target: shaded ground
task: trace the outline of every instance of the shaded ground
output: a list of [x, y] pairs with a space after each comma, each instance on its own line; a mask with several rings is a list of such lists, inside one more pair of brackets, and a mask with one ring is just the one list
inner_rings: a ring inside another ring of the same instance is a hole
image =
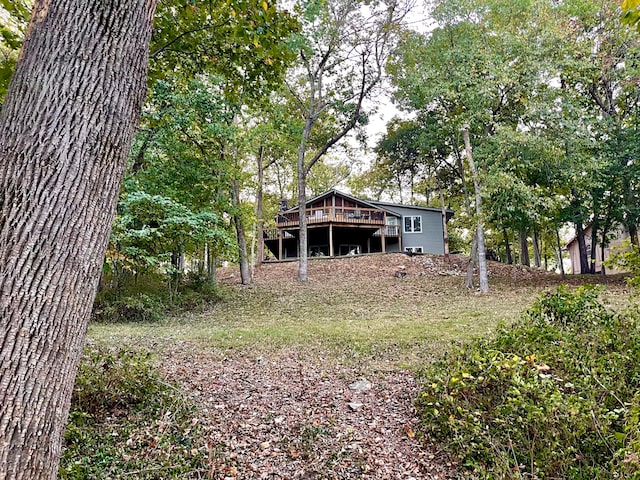
[[186, 386], [201, 404], [203, 419], [210, 431], [211, 477], [217, 479], [439, 479], [452, 478], [453, 467], [445, 458], [422, 444], [414, 435], [417, 420], [412, 409], [417, 387], [411, 374], [406, 371], [369, 371], [316, 357], [313, 361], [307, 352], [287, 352], [275, 358], [238, 356], [223, 358], [193, 352], [175, 351], [166, 367], [168, 376]]
[[[202, 421], [209, 431], [210, 479], [455, 479], [455, 467], [433, 447], [427, 447], [413, 434], [417, 423], [413, 403], [417, 390], [411, 370], [435, 358], [450, 341], [491, 333], [499, 321], [511, 321], [527, 308], [541, 289], [563, 283], [599, 282], [599, 277], [561, 277], [540, 270], [489, 263], [492, 295], [480, 295], [464, 288], [467, 257], [452, 255], [448, 263], [443, 257], [390, 254], [328, 259], [310, 259], [308, 283], [301, 285], [296, 281], [297, 263], [266, 264], [256, 269], [254, 286], [241, 287], [236, 268], [220, 269], [218, 280], [229, 288], [224, 300], [210, 309], [157, 324], [124, 326], [118, 331], [112, 326], [93, 326], [92, 335], [114, 342], [128, 341], [152, 343], [165, 356], [161, 365], [169, 378], [182, 384], [202, 408]], [[618, 299], [627, 295], [619, 277], [607, 280]], [[363, 391], [353, 390], [356, 382], [366, 380], [371, 386]]]

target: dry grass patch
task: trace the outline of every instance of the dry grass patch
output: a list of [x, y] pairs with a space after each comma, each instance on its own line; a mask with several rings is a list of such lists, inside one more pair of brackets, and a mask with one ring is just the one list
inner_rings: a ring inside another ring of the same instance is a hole
[[[539, 291], [561, 283], [557, 276], [534, 270], [510, 267], [499, 264], [493, 265], [492, 294], [483, 296], [464, 288], [463, 263], [459, 256], [449, 265], [439, 257], [407, 257], [402, 254], [342, 259], [310, 261], [310, 281], [300, 285], [295, 279], [296, 263], [264, 265], [257, 271], [255, 284], [248, 287], [238, 286], [234, 270], [222, 270], [220, 277], [226, 281], [224, 299], [209, 310], [148, 324], [92, 325], [90, 332], [91, 337], [112, 342], [170, 343], [176, 341], [193, 341], [205, 348], [271, 352], [287, 347], [323, 352], [338, 358], [354, 358], [369, 357], [407, 364], [436, 354], [452, 341], [490, 334], [499, 322], [511, 322], [530, 306]], [[628, 293], [619, 282], [608, 288], [614, 301], [624, 301]], [[394, 276], [401, 265], [407, 274], [404, 279]]]

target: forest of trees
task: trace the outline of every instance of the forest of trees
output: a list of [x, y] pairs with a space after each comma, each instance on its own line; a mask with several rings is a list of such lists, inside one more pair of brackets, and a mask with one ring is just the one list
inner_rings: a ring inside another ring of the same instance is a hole
[[[479, 261], [481, 291], [488, 291], [484, 250], [496, 250], [505, 261], [550, 268], [561, 265], [564, 231], [575, 230], [581, 249], [581, 272], [594, 271], [596, 249], [605, 247], [617, 228], [625, 228], [637, 244], [640, 209], [639, 155], [640, 37], [636, 29], [639, 2], [606, 0], [431, 0], [423, 21], [414, 20], [423, 7], [398, 0], [308, 0], [282, 6], [268, 0], [184, 1], [109, 1], [99, 8], [87, 0], [62, 1], [1, 0], [0, 5], [0, 145], [2, 218], [0, 222], [3, 338], [26, 338], [42, 328], [29, 321], [63, 290], [68, 301], [45, 314], [56, 321], [41, 331], [55, 331], [67, 340], [42, 356], [74, 358], [58, 367], [67, 393], [46, 407], [53, 412], [36, 430], [20, 431], [25, 443], [42, 441], [42, 428], [54, 439], [60, 430], [59, 412], [68, 410], [68, 394], [98, 279], [100, 294], [115, 299], [155, 282], [173, 300], [184, 285], [214, 286], [216, 266], [225, 260], [238, 263], [243, 284], [251, 283], [252, 267], [263, 259], [259, 240], [283, 199], [304, 203], [308, 197], [338, 185], [364, 198], [393, 200], [441, 208], [443, 202], [457, 213], [449, 230], [455, 247]], [[2, 347], [2, 435], [17, 426], [7, 418], [22, 407], [9, 377], [22, 378], [19, 363], [5, 371], [5, 361], [18, 350]], [[369, 119], [387, 106], [380, 98], [389, 98], [401, 112], [369, 153]], [[58, 441], [41, 457], [33, 456], [33, 473], [60, 453]], [[2, 462], [9, 473], [22, 460], [19, 453], [3, 451]], [[38, 290], [38, 284], [48, 278], [62, 268], [55, 290]], [[306, 280], [306, 236], [301, 234], [300, 281]], [[594, 239], [588, 252], [584, 232], [589, 225]]]
[[[442, 200], [457, 213], [451, 225], [454, 248], [470, 254], [480, 233], [505, 262], [556, 268], [570, 229], [580, 238], [582, 272], [594, 271], [596, 249], [605, 247], [612, 233], [624, 226], [636, 242], [639, 211], [635, 133], [638, 123], [638, 34], [623, 22], [617, 2], [483, 1], [429, 1], [428, 23], [412, 21], [411, 4], [378, 3], [363, 10], [358, 1], [344, 1], [298, 3], [290, 12], [267, 2], [235, 2], [213, 6], [204, 2], [162, 2], [156, 14], [150, 49], [148, 93], [125, 175], [116, 222], [107, 253], [105, 286], [118, 286], [132, 277], [161, 271], [174, 289], [188, 270], [202, 281], [215, 282], [215, 267], [221, 260], [239, 262], [243, 283], [251, 283], [251, 267], [262, 260], [260, 233], [273, 219], [282, 198], [293, 205], [338, 185], [361, 197], [440, 207]], [[5, 91], [28, 18], [28, 2], [4, 2], [8, 14], [3, 27], [0, 93]], [[403, 114], [391, 120], [372, 152], [368, 119], [385, 106], [385, 91]], [[593, 229], [589, 252], [580, 237], [588, 225]]]

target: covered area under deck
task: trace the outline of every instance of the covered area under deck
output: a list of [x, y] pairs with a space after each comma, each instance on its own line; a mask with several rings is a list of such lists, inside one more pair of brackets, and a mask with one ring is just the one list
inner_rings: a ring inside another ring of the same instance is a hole
[[[399, 229], [400, 219], [390, 211], [367, 202], [336, 191], [332, 191], [308, 201], [304, 214], [306, 218], [308, 237], [308, 250], [307, 255], [311, 257], [322, 256], [330, 257], [370, 253], [402, 251], [401, 238]], [[298, 258], [298, 248], [300, 213], [299, 209], [294, 208], [279, 212], [276, 218], [276, 228], [265, 230], [264, 239], [266, 256], [265, 261], [273, 260], [278, 261]]]

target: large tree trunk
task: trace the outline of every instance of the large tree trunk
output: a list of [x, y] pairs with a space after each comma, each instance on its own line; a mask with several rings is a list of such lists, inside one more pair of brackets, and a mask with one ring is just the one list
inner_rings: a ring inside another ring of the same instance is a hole
[[471, 169], [473, 180], [475, 195], [476, 218], [477, 222], [476, 232], [477, 236], [478, 263], [479, 273], [480, 293], [489, 293], [488, 275], [486, 259], [486, 248], [484, 234], [482, 203], [482, 198], [481, 191], [477, 169], [473, 158], [469, 132], [469, 126], [463, 127], [463, 135], [465, 146], [465, 153]]
[[119, 187], [145, 92], [147, 57], [155, 0], [37, 0], [30, 26], [0, 118], [0, 479], [56, 479], [63, 433], [75, 378], [116, 205]]

